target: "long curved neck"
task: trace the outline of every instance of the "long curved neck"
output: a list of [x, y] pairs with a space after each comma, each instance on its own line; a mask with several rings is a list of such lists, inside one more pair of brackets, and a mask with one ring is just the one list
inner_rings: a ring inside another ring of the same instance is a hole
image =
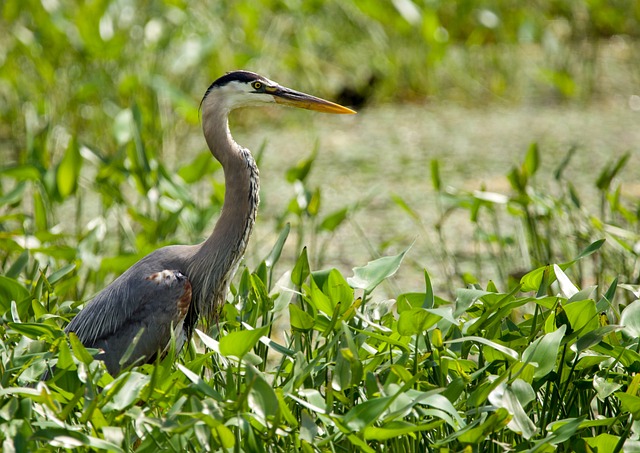
[[196, 247], [189, 264], [189, 275], [193, 288], [192, 306], [210, 322], [216, 319], [227, 293], [229, 282], [235, 272], [244, 252], [255, 221], [259, 200], [259, 173], [255, 162], [250, 152], [240, 146], [233, 140], [228, 127], [228, 110], [210, 99], [203, 109], [203, 129], [206, 141], [213, 155], [222, 165], [225, 178], [225, 195], [223, 209], [211, 235], [206, 241]]

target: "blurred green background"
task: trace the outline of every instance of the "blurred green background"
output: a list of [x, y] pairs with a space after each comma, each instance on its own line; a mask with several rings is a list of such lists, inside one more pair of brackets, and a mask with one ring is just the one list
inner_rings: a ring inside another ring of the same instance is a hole
[[[297, 246], [310, 245], [317, 261], [348, 269], [380, 254], [400, 251], [420, 235], [409, 260], [414, 260], [405, 277], [414, 282], [433, 254], [434, 200], [428, 162], [439, 159], [446, 182], [467, 190], [507, 188], [505, 173], [522, 157], [531, 141], [539, 141], [544, 168], [554, 168], [572, 146], [578, 148], [569, 176], [587, 196], [600, 166], [637, 148], [640, 141], [640, 3], [634, 0], [447, 1], [271, 0], [222, 1], [48, 0], [3, 0], [0, 10], [0, 157], [5, 165], [0, 190], [5, 204], [24, 203], [24, 216], [3, 216], [4, 250], [19, 252], [27, 240], [15, 241], [16, 230], [58, 248], [38, 257], [45, 266], [49, 257], [100, 261], [104, 273], [117, 272], [144, 253], [164, 243], [197, 241], [207, 234], [220, 206], [221, 175], [207, 156], [199, 128], [198, 102], [210, 82], [230, 69], [250, 69], [291, 87], [357, 107], [361, 114], [351, 119], [272, 109], [232, 117], [236, 139], [259, 154], [263, 178], [263, 209], [249, 257], [260, 258], [268, 251], [284, 221], [299, 223]], [[452, 253], [465, 255], [471, 232], [454, 220], [447, 229], [456, 244]], [[623, 192], [638, 196], [637, 176], [627, 172]], [[61, 243], [72, 247], [93, 237], [93, 242], [77, 253], [60, 254]], [[329, 234], [325, 240], [303, 236], [309, 228]], [[7, 268], [16, 256], [8, 251], [2, 259]], [[632, 153], [628, 166], [638, 167], [638, 155]], [[416, 217], [427, 229], [416, 233]], [[23, 178], [35, 183], [20, 188]], [[407, 205], [416, 211], [407, 217]]]

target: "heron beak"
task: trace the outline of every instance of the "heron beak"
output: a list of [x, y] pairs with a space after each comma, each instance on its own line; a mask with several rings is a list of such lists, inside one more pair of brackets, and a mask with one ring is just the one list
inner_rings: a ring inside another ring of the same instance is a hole
[[334, 114], [356, 114], [354, 110], [348, 108], [332, 102], [313, 96], [287, 88], [279, 86], [269, 93], [272, 95], [276, 103], [305, 109]]

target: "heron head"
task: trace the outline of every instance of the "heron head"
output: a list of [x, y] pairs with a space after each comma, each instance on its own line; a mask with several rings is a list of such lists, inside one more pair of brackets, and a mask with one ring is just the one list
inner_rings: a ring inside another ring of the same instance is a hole
[[204, 95], [201, 106], [205, 108], [209, 101], [213, 101], [228, 111], [241, 107], [252, 106], [274, 103], [323, 112], [338, 114], [352, 114], [357, 113], [348, 108], [323, 99], [284, 87], [275, 82], [255, 73], [247, 71], [234, 71], [226, 74], [212, 83]]

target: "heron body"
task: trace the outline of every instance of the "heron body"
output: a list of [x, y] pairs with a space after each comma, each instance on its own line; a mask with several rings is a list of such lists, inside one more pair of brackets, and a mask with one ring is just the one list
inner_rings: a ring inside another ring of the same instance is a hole
[[[229, 284], [245, 251], [256, 217], [259, 200], [259, 172], [250, 151], [237, 144], [232, 137], [228, 125], [228, 113], [235, 108], [275, 103], [331, 113], [356, 113], [345, 107], [283, 87], [264, 77], [248, 71], [234, 71], [219, 78], [208, 88], [201, 103], [203, 132], [209, 149], [222, 166], [225, 179], [225, 197], [222, 212], [209, 238], [199, 245], [177, 245], [160, 248], [140, 260], [100, 292], [67, 326], [66, 333], [74, 332], [86, 347], [98, 348], [103, 351], [96, 357], [104, 361], [110, 374], [117, 374], [122, 367], [152, 361], [167, 348], [173, 333], [178, 350], [190, 338], [200, 316], [211, 322], [217, 319], [219, 311], [225, 300]], [[128, 359], [123, 362], [122, 357], [135, 340], [135, 346]]]

